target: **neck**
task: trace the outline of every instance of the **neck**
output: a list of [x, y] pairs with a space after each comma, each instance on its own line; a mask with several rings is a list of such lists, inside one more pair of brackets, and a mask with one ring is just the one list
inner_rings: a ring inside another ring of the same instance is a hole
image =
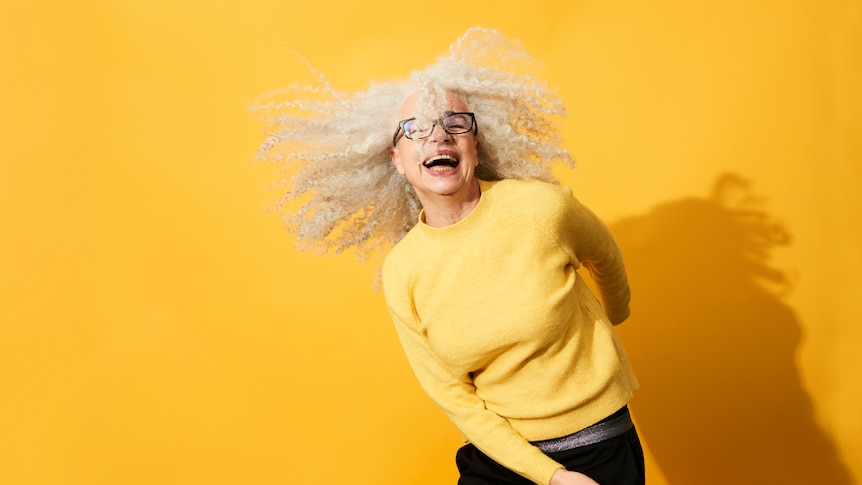
[[422, 203], [424, 211], [424, 222], [431, 227], [445, 227], [454, 224], [467, 217], [477, 205], [481, 196], [480, 188], [477, 180], [473, 179], [470, 186], [470, 190], [463, 194], [447, 196], [442, 196], [438, 195], [424, 201], [420, 196], [420, 202]]

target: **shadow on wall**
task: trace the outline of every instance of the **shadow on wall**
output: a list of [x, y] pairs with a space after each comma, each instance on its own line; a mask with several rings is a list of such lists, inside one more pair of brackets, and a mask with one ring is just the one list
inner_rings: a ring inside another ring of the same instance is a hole
[[670, 484], [715, 484], [826, 483], [834, 485], [852, 484], [851, 476], [838, 455], [834, 443], [816, 424], [811, 401], [802, 384], [795, 360], [801, 338], [801, 325], [792, 309], [781, 301], [790, 286], [784, 274], [767, 264], [772, 248], [789, 243], [789, 234], [767, 214], [745, 180], [735, 175], [723, 175], [717, 180], [711, 198], [689, 198], [660, 205], [647, 214], [622, 220], [611, 227], [624, 253], [633, 290], [632, 319], [618, 327], [642, 386], [632, 404], [641, 432]]

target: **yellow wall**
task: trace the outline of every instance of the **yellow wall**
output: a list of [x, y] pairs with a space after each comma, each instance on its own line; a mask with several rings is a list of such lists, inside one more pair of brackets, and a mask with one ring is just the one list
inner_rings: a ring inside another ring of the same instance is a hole
[[862, 82], [862, 9], [858, 0], [730, 2], [652, 1], [484, 1], [418, 4], [372, 1], [135, 2], [5, 2], [0, 11], [0, 481], [5, 484], [427, 484], [454, 483], [458, 435], [422, 393], [404, 362], [380, 296], [371, 289], [371, 270], [348, 256], [324, 259], [297, 252], [276, 217], [261, 210], [277, 193], [264, 191], [270, 168], [252, 163], [262, 128], [247, 112], [247, 104], [265, 90], [286, 84], [303, 72], [286, 50], [298, 49], [342, 89], [362, 89], [369, 80], [400, 76], [428, 64], [470, 25], [493, 26], [522, 41], [547, 66], [543, 75], [559, 88], [572, 111], [563, 128], [581, 168], [559, 175], [611, 225], [625, 250], [635, 292], [633, 319], [621, 329], [644, 386], [632, 406], [649, 452], [650, 483], [856, 483], [862, 479], [862, 330], [858, 324], [862, 312], [860, 86]]

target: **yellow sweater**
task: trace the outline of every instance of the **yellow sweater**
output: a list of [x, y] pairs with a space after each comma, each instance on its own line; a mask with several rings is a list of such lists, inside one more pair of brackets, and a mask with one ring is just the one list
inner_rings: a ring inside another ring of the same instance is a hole
[[[629, 288], [620, 253], [609, 231], [591, 212], [575, 200], [568, 188], [537, 181], [505, 180], [497, 182], [479, 181], [482, 193], [479, 203], [466, 218], [446, 228], [433, 228], [420, 221], [391, 251], [382, 267], [385, 298], [407, 357], [424, 390], [439, 405], [467, 439], [497, 462], [539, 484], [548, 484], [553, 473], [561, 466], [528, 442], [559, 437], [578, 431], [606, 417], [628, 403], [638, 385], [613, 326], [629, 316]], [[582, 265], [590, 270], [604, 304], [604, 310], [575, 270]]]

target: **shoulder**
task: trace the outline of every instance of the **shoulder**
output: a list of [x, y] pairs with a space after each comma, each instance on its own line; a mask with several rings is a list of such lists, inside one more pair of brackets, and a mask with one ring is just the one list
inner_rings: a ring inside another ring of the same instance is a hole
[[572, 192], [569, 187], [557, 184], [534, 179], [528, 179], [524, 180], [516, 179], [506, 179], [494, 182], [482, 182], [483, 189], [490, 193], [496, 193], [505, 196], [517, 196], [526, 198], [528, 200], [534, 200], [546, 202], [561, 201], [572, 198]]
[[573, 205], [578, 205], [569, 187], [534, 179], [524, 180], [507, 179], [496, 182], [487, 182], [483, 184], [483, 191], [487, 188], [487, 194], [494, 202], [496, 206], [504, 208], [512, 212], [521, 213], [525, 215], [537, 215], [542, 218], [572, 211]]

